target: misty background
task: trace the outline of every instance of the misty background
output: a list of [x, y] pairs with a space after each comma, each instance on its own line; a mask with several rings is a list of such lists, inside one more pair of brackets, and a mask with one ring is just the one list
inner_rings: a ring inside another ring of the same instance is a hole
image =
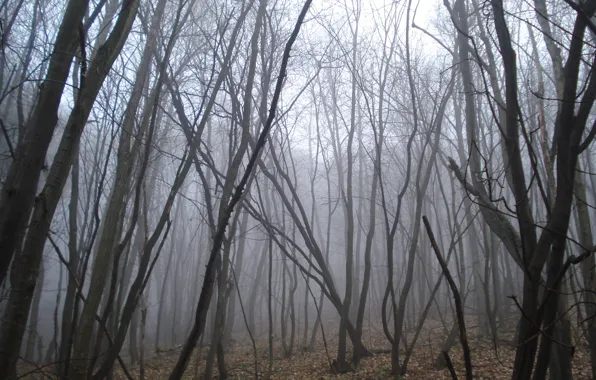
[[[569, 0], [339, 1], [203, 0], [3, 0], [0, 5], [1, 34], [0, 83], [0, 178], [3, 182], [0, 203], [0, 377], [11, 379], [30, 372], [59, 379], [108, 378], [132, 371], [144, 379], [145, 361], [171, 351], [176, 359], [168, 378], [179, 379], [192, 364], [195, 378], [228, 377], [227, 354], [238, 345], [254, 356], [254, 378], [271, 376], [274, 359], [327, 350], [330, 374], [358, 371], [362, 358], [389, 354], [393, 378], [408, 374], [408, 363], [427, 329], [432, 329], [436, 369], [453, 365], [443, 355], [461, 343], [467, 379], [473, 374], [466, 334], [512, 349], [508, 365], [513, 379], [571, 378], [575, 349], [586, 351], [592, 376], [596, 376], [596, 292], [593, 230], [596, 190], [592, 141], [596, 133], [593, 105], [596, 95], [594, 2]], [[257, 348], [267, 347], [258, 359]]]

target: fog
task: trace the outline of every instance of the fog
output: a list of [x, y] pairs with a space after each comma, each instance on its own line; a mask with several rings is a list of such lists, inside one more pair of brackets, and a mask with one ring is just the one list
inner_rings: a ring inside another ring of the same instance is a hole
[[[594, 4], [587, 2], [474, 0], [414, 1], [120, 0], [4, 0], [1, 6], [0, 135], [0, 378], [102, 379], [107, 378], [322, 378], [353, 375], [357, 378], [429, 378], [486, 377], [577, 379], [596, 377], [596, 292], [593, 229], [596, 195], [593, 153], [596, 121], [593, 104], [596, 97]], [[297, 362], [310, 363], [311, 373], [293, 368]]]

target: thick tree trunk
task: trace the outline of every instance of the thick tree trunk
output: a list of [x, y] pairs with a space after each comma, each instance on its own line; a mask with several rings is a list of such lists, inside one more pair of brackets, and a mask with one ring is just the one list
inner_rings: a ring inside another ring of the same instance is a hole
[[[596, 260], [594, 254], [581, 262], [581, 271], [584, 283], [584, 289], [583, 294], [587, 319], [586, 326], [587, 334], [587, 338], [590, 350], [592, 372], [592, 376], [596, 379], [596, 323], [593, 316], [596, 316], [596, 277], [593, 270], [596, 266]], [[588, 207], [586, 190], [582, 176], [581, 165], [578, 163], [577, 169], [578, 173], [575, 180], [575, 203], [576, 207], [575, 218], [575, 225], [579, 236], [579, 240], [583, 247], [589, 248], [594, 245], [591, 223]]]
[[[58, 120], [57, 112], [71, 66], [72, 59], [76, 54], [80, 38], [85, 38], [76, 33], [87, 10], [88, 0], [70, 0], [67, 5], [54, 45], [46, 77], [41, 85], [36, 104], [33, 110], [25, 128], [25, 133], [16, 150], [15, 156], [3, 185], [0, 201], [0, 284], [4, 282], [13, 256], [23, 240], [26, 225], [34, 205], [34, 201], [40, 174], [44, 165], [44, 160]], [[0, 364], [0, 373], [9, 373], [4, 371], [4, 367]]]
[[[126, 0], [123, 5], [114, 28], [107, 41], [99, 49], [92, 61], [88, 71], [85, 76], [85, 83], [80, 83], [86, 91], [80, 93], [66, 126], [57, 152], [51, 167], [43, 190], [37, 198], [23, 251], [14, 263], [11, 276], [11, 294], [4, 313], [0, 336], [0, 347], [11, 347], [0, 355], [0, 373], [7, 374], [7, 378], [15, 377], [16, 365], [25, 327], [15, 328], [15, 326], [25, 326], [39, 272], [39, 266], [50, 225], [64, 186], [70, 173], [79, 140], [96, 97], [115, 59], [119, 55], [135, 17], [138, 4], [137, 0]], [[51, 112], [46, 117], [51, 118]], [[0, 228], [4, 227], [0, 221]], [[4, 218], [4, 212], [0, 212]]]

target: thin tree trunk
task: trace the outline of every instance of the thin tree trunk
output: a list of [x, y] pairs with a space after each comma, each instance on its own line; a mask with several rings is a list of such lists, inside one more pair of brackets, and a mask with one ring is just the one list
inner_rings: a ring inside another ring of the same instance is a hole
[[[238, 232], [239, 236], [236, 248], [236, 254], [234, 266], [232, 268], [235, 274], [235, 278], [233, 287], [239, 288], [244, 258], [244, 253], [246, 242], [246, 238], [249, 212], [243, 211], [242, 217]], [[227, 320], [225, 325], [225, 329], [223, 341], [224, 348], [229, 347], [232, 338], [231, 337], [233, 332], [236, 313], [236, 292], [231, 292], [228, 303]]]
[[[214, 266], [223, 242], [226, 227], [236, 204], [241, 200], [244, 188], [252, 175], [252, 171], [272, 126], [285, 75], [291, 48], [299, 32], [302, 23], [310, 6], [310, 0], [307, 0], [300, 14], [291, 36], [286, 45], [273, 97], [270, 112], [262, 131], [251, 155], [244, 174], [230, 199], [223, 208], [224, 214], [220, 213], [217, 229], [213, 240], [213, 244], [205, 272], [205, 278], [197, 306], [195, 322], [178, 360], [168, 379], [173, 380], [179, 380], [186, 370], [190, 356], [205, 328], [205, 321], [209, 303], [212, 296], [215, 278], [214, 271]], [[236, 175], [228, 177], [231, 181], [235, 180]]]
[[145, 338], [146, 324], [147, 308], [144, 304], [141, 307], [141, 337], [140, 341], [139, 360], [139, 372], [140, 380], [144, 380], [145, 376]]
[[35, 347], [37, 343], [39, 335], [38, 335], [39, 311], [45, 275], [45, 268], [44, 268], [43, 259], [40, 263], [39, 274], [32, 301], [31, 311], [29, 316], [28, 331], [28, 338], [24, 358], [35, 363]]

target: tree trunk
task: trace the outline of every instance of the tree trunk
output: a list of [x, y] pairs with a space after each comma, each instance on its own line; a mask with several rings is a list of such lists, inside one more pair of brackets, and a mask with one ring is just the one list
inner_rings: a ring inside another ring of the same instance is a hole
[[[28, 337], [24, 356], [26, 360], [36, 363], [35, 356], [35, 347], [40, 337], [37, 330], [38, 325], [40, 301], [44, 283], [45, 271], [43, 260], [40, 263], [39, 276], [38, 276], [32, 301], [31, 311], [29, 317]], [[62, 290], [58, 289], [58, 293]]]
[[[41, 85], [36, 104], [26, 125], [24, 135], [17, 147], [14, 158], [3, 186], [0, 204], [0, 283], [4, 283], [13, 256], [23, 240], [25, 228], [34, 204], [35, 195], [40, 174], [44, 165], [44, 160], [58, 120], [57, 114], [60, 101], [71, 65], [72, 59], [77, 53], [79, 39], [84, 37], [72, 32], [77, 31], [87, 9], [88, 0], [70, 0], [67, 6], [55, 40], [46, 77]], [[8, 368], [0, 363], [0, 373], [9, 373]]]
[[144, 380], [145, 376], [145, 331], [146, 323], [147, 309], [146, 305], [141, 305], [141, 337], [140, 341], [139, 360], [139, 372], [140, 380]]
[[[80, 93], [75, 103], [75, 107], [67, 123], [57, 152], [51, 167], [43, 190], [37, 199], [25, 241], [24, 249], [15, 262], [12, 270], [11, 279], [12, 288], [10, 297], [4, 313], [0, 336], [0, 347], [10, 347], [0, 358], [0, 373], [7, 374], [8, 379], [14, 377], [16, 372], [16, 364], [25, 328], [17, 328], [13, 326], [25, 326], [39, 272], [39, 267], [45, 243], [52, 219], [72, 165], [80, 137], [96, 97], [114, 61], [119, 54], [130, 30], [138, 5], [137, 0], [127, 0], [123, 5], [114, 28], [106, 43], [102, 45], [92, 61], [84, 83], [80, 83], [86, 91]], [[52, 112], [44, 116], [51, 120]], [[24, 213], [27, 211], [21, 208], [20, 212]], [[2, 217], [8, 214], [1, 212]], [[0, 229], [4, 227], [0, 221]], [[12, 207], [16, 201], [10, 203]], [[0, 249], [3, 253], [8, 251]], [[57, 97], [55, 92], [52, 96]]]
[[[582, 293], [584, 298], [586, 315], [588, 318], [586, 324], [587, 336], [590, 352], [592, 372], [592, 376], [596, 379], [596, 323], [592, 316], [596, 316], [596, 282], [593, 270], [596, 266], [596, 260], [593, 254], [581, 262], [581, 271], [584, 283], [584, 290]], [[575, 217], [575, 224], [579, 237], [579, 241], [583, 247], [589, 248], [594, 245], [591, 226], [591, 221], [588, 208], [586, 190], [582, 176], [581, 164], [578, 162], [577, 169], [578, 173], [575, 180], [575, 204], [576, 208]]]
[[[268, 258], [267, 243], [263, 243], [263, 247], [260, 255], [260, 259], [257, 265], [255, 277], [252, 284], [251, 291], [249, 298], [248, 311], [248, 321], [249, 329], [255, 333], [256, 333], [255, 316], [255, 308], [257, 305], [257, 298], [262, 281], [262, 277], [263, 271], [265, 267], [265, 260]], [[260, 330], [261, 323], [259, 323], [259, 334]]]
[[[244, 257], [244, 252], [245, 248], [248, 223], [248, 212], [244, 211], [242, 217], [238, 232], [239, 236], [236, 251], [235, 263], [232, 269], [235, 274], [235, 280], [232, 286], [239, 289]], [[230, 298], [228, 302], [227, 321], [226, 320], [223, 342], [224, 348], [229, 347], [232, 337], [232, 336], [236, 314], [236, 292], [232, 291], [230, 294]]]

